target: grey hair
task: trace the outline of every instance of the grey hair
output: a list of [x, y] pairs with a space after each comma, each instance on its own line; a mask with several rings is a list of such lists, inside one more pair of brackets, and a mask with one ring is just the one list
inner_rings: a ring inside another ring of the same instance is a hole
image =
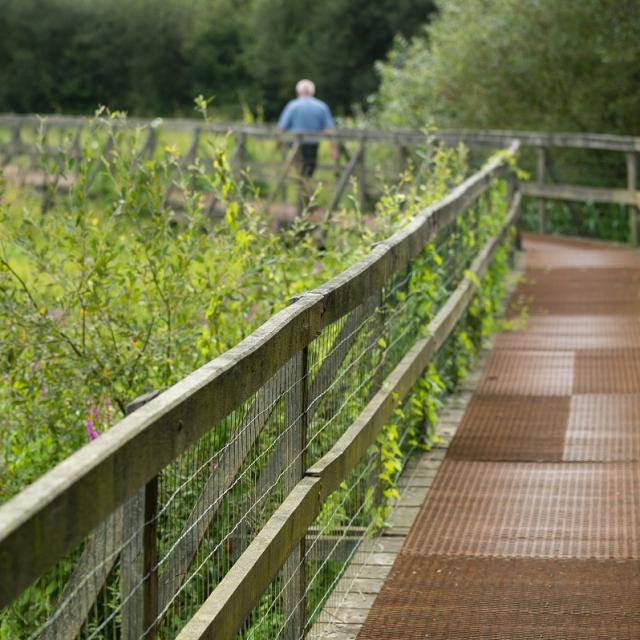
[[303, 79], [298, 81], [296, 85], [296, 92], [299, 96], [301, 94], [314, 96], [315, 92], [315, 84], [311, 80], [307, 79]]

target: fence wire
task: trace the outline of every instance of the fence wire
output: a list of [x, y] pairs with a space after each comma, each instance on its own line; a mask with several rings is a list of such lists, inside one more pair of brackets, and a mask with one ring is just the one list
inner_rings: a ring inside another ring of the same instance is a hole
[[[381, 387], [383, 381], [424, 331], [427, 323], [443, 306], [484, 243], [495, 231], [497, 203], [489, 193], [446, 228], [404, 271], [389, 282], [379, 294], [326, 330], [309, 346], [309, 371], [314, 372], [318, 385], [312, 387], [306, 413], [308, 424], [306, 465], [313, 464], [326, 453]], [[356, 566], [363, 561], [362, 544], [376, 532], [386, 508], [380, 478], [380, 449], [373, 447], [323, 505], [320, 514], [245, 622], [238, 639], [249, 640], [319, 638], [335, 621], [347, 581], [341, 580], [350, 564]], [[443, 394], [455, 386], [463, 363], [455, 359], [455, 334], [441, 348], [434, 360], [446, 380], [438, 393]], [[397, 419], [398, 444], [404, 462], [417, 441], [415, 430], [409, 420]], [[431, 425], [425, 423], [419, 436], [426, 443], [432, 436]], [[466, 319], [459, 326], [459, 331], [468, 330]], [[338, 583], [342, 589], [333, 592]], [[332, 357], [339, 351], [341, 358]]]
[[[379, 292], [322, 331], [319, 337], [282, 367], [252, 398], [225, 418], [114, 513], [78, 548], [16, 601], [3, 617], [7, 637], [109, 639], [173, 638], [191, 618], [310, 466], [326, 454], [359, 414], [457, 286], [474, 257], [494, 230], [493, 195], [486, 195], [446, 227], [422, 253]], [[362, 541], [371, 533], [380, 498], [376, 452], [370, 453], [325, 504], [318, 519], [249, 618], [240, 638], [297, 638], [317, 620], [337, 580]]]
[[[323, 330], [317, 338], [280, 368], [252, 397], [217, 424], [118, 509], [81, 544], [2, 613], [1, 637], [37, 639], [70, 638], [110, 640], [174, 638], [201, 606], [308, 469], [327, 453], [362, 411], [452, 293], [488, 238], [496, 231], [503, 216], [501, 197], [492, 189], [438, 233], [418, 257], [360, 305]], [[377, 526], [383, 499], [379, 478], [380, 454], [374, 447], [323, 505], [321, 513], [253, 611], [239, 635], [240, 639], [299, 638], [324, 620], [341, 595], [331, 595], [349, 563]], [[406, 452], [409, 431], [400, 425], [399, 446]], [[191, 148], [183, 141], [184, 154]]]

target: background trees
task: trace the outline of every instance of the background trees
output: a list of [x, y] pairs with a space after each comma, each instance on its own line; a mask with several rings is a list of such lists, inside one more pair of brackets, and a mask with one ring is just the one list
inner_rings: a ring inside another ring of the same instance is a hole
[[376, 100], [382, 123], [400, 126], [422, 126], [430, 118], [439, 126], [482, 128], [515, 128], [524, 129], [640, 133], [640, 3], [634, 0], [502, 0], [495, 2], [484, 0], [449, 0], [438, 2], [439, 14], [421, 35], [410, 42], [398, 40], [388, 63], [380, 66], [383, 81]]
[[107, 0], [0, 0], [0, 111], [29, 112], [92, 112], [100, 103], [138, 115], [172, 115], [191, 112], [194, 95], [215, 96], [215, 106], [227, 117], [239, 116], [243, 102], [254, 109], [263, 107], [268, 118], [273, 118], [293, 92], [294, 83], [302, 76], [312, 77], [325, 97], [339, 114], [348, 112], [354, 103], [361, 102], [378, 87], [373, 62], [385, 57], [397, 32], [411, 37], [427, 19], [433, 8], [433, 0], [320, 0], [314, 3], [295, 0]]

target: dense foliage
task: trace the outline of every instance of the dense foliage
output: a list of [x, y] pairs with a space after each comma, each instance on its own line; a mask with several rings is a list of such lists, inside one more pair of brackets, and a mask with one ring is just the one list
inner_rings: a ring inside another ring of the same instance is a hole
[[[97, 437], [121, 416], [126, 402], [143, 391], [165, 387], [241, 339], [297, 293], [324, 281], [366, 253], [373, 241], [389, 236], [426, 204], [441, 199], [467, 172], [465, 149], [432, 148], [428, 160], [428, 179], [416, 185], [409, 171], [379, 199], [374, 227], [356, 208], [338, 213], [330, 225], [321, 225], [326, 251], [318, 247], [304, 218], [283, 234], [273, 233], [247, 185], [230, 171], [222, 142], [211, 148], [210, 159], [183, 168], [171, 147], [142, 162], [136, 154], [147, 131], [114, 128], [115, 115], [95, 120], [81, 160], [62, 155], [70, 187], [68, 193], [51, 194], [52, 207], [42, 214], [33, 195], [4, 184], [0, 209], [0, 408], [8, 420], [3, 434], [1, 499], [7, 498], [77, 447]], [[314, 435], [307, 454], [320, 455], [332, 446], [340, 429], [346, 428], [417, 337], [425, 335], [427, 325], [463, 277], [480, 247], [498, 230], [505, 215], [505, 183], [498, 183], [474, 206], [444, 228], [386, 291], [379, 310], [353, 344], [354, 361], [345, 361], [340, 378], [345, 405], [337, 412], [331, 395], [321, 402], [308, 427]], [[455, 387], [470, 365], [483, 339], [494, 327], [504, 293], [509, 247], [503, 246], [482, 282], [468, 312], [370, 452], [368, 457], [326, 502], [316, 524], [326, 537], [354, 525], [367, 532], [384, 525], [389, 500], [396, 495], [395, 478], [409, 449], [434, 443], [433, 427], [442, 395]], [[159, 504], [173, 504], [158, 530], [160, 553], [164, 558], [175, 543], [175, 527], [190, 515], [199, 490], [216, 467], [214, 454], [223, 450], [227, 433], [223, 427], [203, 437], [206, 464], [193, 465], [203, 451], [199, 445], [165, 469], [162, 475]], [[0, 638], [24, 637], [36, 631], [58, 606], [77, 557], [69, 557], [0, 614]], [[166, 614], [159, 637], [172, 637], [196, 609], [210, 585], [218, 583], [232, 559], [233, 545], [221, 544], [230, 532], [224, 516], [211, 525], [199, 551], [204, 555], [217, 553], [216, 560], [197, 564], [180, 601]], [[343, 560], [310, 560], [308, 603], [311, 624], [344, 566]], [[111, 620], [101, 637], [120, 637], [120, 574], [113, 570], [87, 628], [87, 634], [97, 629], [97, 621]], [[247, 630], [247, 638], [273, 638], [284, 622], [275, 601], [272, 597]], [[240, 508], [256, 496], [250, 474], [227, 495], [226, 504]], [[272, 446], [287, 416], [274, 411], [273, 421], [262, 430], [263, 445]], [[213, 193], [227, 212], [223, 223], [213, 224], [206, 214], [206, 199]], [[167, 185], [173, 182], [182, 194], [183, 206], [178, 213], [167, 206]], [[359, 365], [372, 371], [362, 378], [353, 364], [361, 359], [360, 347], [371, 342], [372, 348]], [[262, 474], [268, 464], [259, 445], [254, 463]], [[311, 362], [327, 347], [320, 339], [310, 346]], [[261, 518], [279, 502], [276, 491], [262, 508]], [[107, 135], [114, 139], [108, 153], [101, 143]], [[56, 160], [42, 158], [51, 172]], [[258, 517], [250, 524], [257, 530], [262, 520]]]
[[412, 41], [398, 41], [388, 63], [380, 67], [383, 80], [378, 98], [381, 120], [387, 124], [416, 127], [432, 119], [440, 126], [479, 128], [508, 128], [556, 131], [563, 130], [639, 134], [640, 126], [637, 116], [640, 111], [640, 4], [635, 0], [525, 0], [447, 0], [438, 3], [440, 11], [423, 34]]
[[[6, 184], [0, 206], [0, 346], [0, 406], [7, 417], [2, 432], [2, 500], [9, 496], [121, 417], [127, 402], [143, 392], [165, 388], [211, 358], [235, 344], [299, 292], [314, 287], [364, 254], [374, 240], [385, 237], [423, 204], [439, 198], [465, 175], [463, 156], [457, 151], [437, 152], [429, 183], [418, 188], [406, 183], [387, 193], [379, 203], [376, 228], [370, 230], [357, 210], [337, 215], [324, 230], [326, 251], [319, 248], [302, 219], [283, 235], [270, 232], [271, 220], [247, 200], [247, 186], [233, 180], [223, 148], [211, 149], [212, 165], [201, 161], [181, 169], [174, 149], [167, 146], [159, 157], [137, 164], [135, 152], [146, 132], [112, 129], [113, 119], [106, 117], [93, 122], [95, 136], [113, 135], [115, 142], [106, 157], [101, 157], [102, 146], [89, 139], [80, 162], [67, 158], [66, 174], [75, 176], [69, 192], [54, 199], [54, 207], [46, 214]], [[204, 194], [214, 194], [226, 212], [223, 224], [213, 226], [206, 213]], [[178, 222], [165, 197], [167, 184], [179, 184], [185, 201]], [[99, 179], [88, 190], [94, 168], [100, 167]]]
[[0, 111], [88, 113], [102, 103], [138, 115], [166, 115], [189, 113], [193, 95], [216, 96], [216, 105], [229, 116], [238, 117], [242, 104], [264, 109], [268, 118], [274, 117], [286, 99], [292, 98], [294, 83], [301, 77], [311, 77], [317, 83], [319, 93], [338, 112], [348, 112], [353, 104], [361, 102], [378, 86], [373, 64], [385, 56], [396, 33], [412, 36], [433, 10], [433, 0], [401, 0], [370, 3], [359, 0], [324, 0], [311, 4], [297, 0], [195, 0], [189, 3], [178, 0], [0, 0]]

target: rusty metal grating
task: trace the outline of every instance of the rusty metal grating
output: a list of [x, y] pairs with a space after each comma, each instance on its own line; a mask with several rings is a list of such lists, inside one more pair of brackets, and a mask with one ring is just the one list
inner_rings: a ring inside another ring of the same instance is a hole
[[631, 347], [640, 349], [640, 331], [625, 331], [622, 327], [619, 333], [602, 333], [598, 335], [564, 334], [550, 335], [527, 330], [520, 332], [503, 333], [498, 336], [495, 343], [495, 349], [506, 349], [572, 351], [586, 349], [621, 348]]
[[[569, 315], [573, 314], [580, 315], [588, 314], [599, 315], [640, 315], [640, 300], [614, 301], [604, 301], [600, 302], [588, 301], [550, 301], [538, 300], [527, 305], [529, 314], [556, 315]], [[510, 313], [512, 316], [519, 312], [519, 307], [511, 306]]]
[[[630, 335], [637, 336], [640, 332], [640, 317], [628, 316], [603, 316], [581, 315], [573, 315], [569, 316], [528, 316], [523, 332], [546, 336], [558, 336], [575, 335], [583, 337], [595, 337], [602, 334], [615, 335], [621, 332]], [[499, 336], [513, 334], [508, 332]], [[512, 332], [517, 335], [522, 332]]]
[[595, 395], [577, 395], [572, 398], [564, 446], [563, 460], [570, 461], [640, 461], [640, 395], [635, 394]]
[[640, 533], [638, 520], [640, 516], [640, 467], [631, 463], [586, 464], [483, 462], [445, 460], [403, 548], [404, 552], [426, 555], [480, 555], [487, 556], [626, 559], [640, 557]]
[[569, 240], [565, 238], [560, 238], [525, 236], [523, 245], [527, 253], [527, 264], [529, 269], [560, 267], [584, 268], [605, 267], [631, 268], [640, 266], [640, 257], [633, 251], [625, 247], [615, 247], [602, 242], [579, 240]]
[[400, 555], [359, 635], [358, 640], [383, 640], [401, 638], [405, 640], [579, 640], [637, 640], [640, 636], [640, 563], [635, 560], [621, 562], [603, 561], [477, 558]]
[[495, 347], [500, 349], [548, 350], [547, 351], [614, 348], [640, 348], [640, 317], [628, 316], [589, 316], [577, 315], [555, 316], [529, 316], [524, 327], [516, 331], [503, 332], [496, 337]]
[[547, 351], [497, 350], [492, 353], [477, 389], [477, 393], [498, 395], [565, 396], [571, 395], [573, 386], [574, 355], [570, 353]]
[[568, 316], [528, 316], [524, 327], [516, 331], [503, 332], [497, 336], [495, 346], [499, 349], [547, 350], [551, 351], [606, 348], [640, 348], [640, 317], [628, 316], [596, 316], [570, 315]]
[[358, 637], [363, 640], [398, 638], [534, 640], [640, 639], [640, 385], [640, 256], [631, 250], [596, 242], [528, 236], [525, 240], [530, 268], [515, 297], [510, 313], [527, 304], [530, 314], [522, 331], [501, 334], [442, 466], [384, 586]]
[[562, 461], [571, 399], [567, 397], [499, 396], [474, 396], [470, 402], [448, 452], [448, 458], [465, 460], [514, 461]]
[[640, 349], [603, 349], [599, 350], [580, 350], [575, 353], [575, 372], [573, 394], [605, 394], [640, 393]]

